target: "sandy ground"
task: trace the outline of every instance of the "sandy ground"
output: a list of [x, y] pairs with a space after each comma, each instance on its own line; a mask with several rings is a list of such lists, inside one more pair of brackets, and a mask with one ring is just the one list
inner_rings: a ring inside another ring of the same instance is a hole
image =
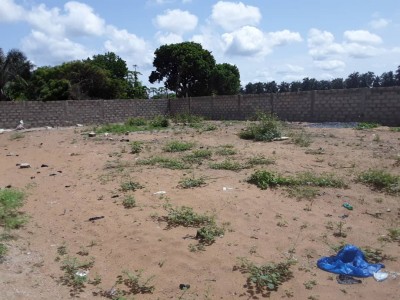
[[[67, 255], [59, 256], [57, 249], [65, 244], [69, 256], [83, 260], [94, 257], [94, 264], [88, 278], [101, 277], [101, 283], [96, 286], [89, 284], [77, 296], [83, 299], [99, 299], [93, 293], [112, 290], [118, 275], [125, 270], [133, 271], [142, 269], [145, 278], [155, 275], [151, 283], [156, 288], [152, 294], [135, 295], [135, 299], [252, 299], [263, 298], [262, 294], [252, 293], [245, 287], [247, 275], [235, 270], [239, 257], [245, 257], [255, 263], [280, 262], [291, 256], [298, 261], [292, 268], [294, 277], [269, 294], [270, 299], [398, 299], [400, 292], [400, 276], [377, 283], [372, 277], [363, 279], [361, 284], [347, 285], [338, 284], [334, 275], [316, 268], [316, 262], [320, 257], [336, 254], [332, 247], [345, 243], [382, 249], [384, 254], [396, 257], [397, 261], [384, 261], [387, 271], [400, 272], [399, 244], [380, 242], [378, 238], [387, 234], [387, 229], [400, 225], [400, 200], [398, 196], [388, 195], [355, 182], [357, 174], [370, 168], [383, 168], [394, 174], [399, 174], [400, 133], [391, 131], [386, 127], [362, 131], [346, 128], [310, 128], [303, 124], [296, 124], [310, 134], [313, 142], [309, 147], [300, 147], [287, 141], [267, 143], [247, 141], [238, 138], [237, 133], [246, 125], [242, 122], [214, 122], [218, 130], [201, 132], [193, 128], [178, 126], [159, 132], [140, 132], [122, 136], [112, 135], [89, 138], [83, 133], [87, 128], [69, 128], [47, 129], [24, 132], [22, 137], [13, 140], [14, 131], [0, 134], [0, 188], [9, 185], [26, 191], [27, 197], [23, 210], [29, 217], [29, 221], [24, 228], [13, 232], [15, 239], [4, 242], [11, 248], [5, 260], [0, 266], [0, 299], [71, 299], [70, 288], [59, 281], [64, 272], [59, 268]], [[325, 172], [335, 173], [350, 185], [347, 189], [322, 188], [314, 201], [292, 199], [284, 188], [261, 190], [245, 180], [257, 169], [268, 169], [287, 175], [308, 171], [318, 174]], [[168, 229], [162, 217], [167, 215], [164, 205], [167, 201], [174, 206], [191, 206], [196, 212], [215, 214], [218, 225], [224, 224], [227, 228], [224, 235], [203, 251], [191, 252], [189, 244], [196, 245], [196, 228], [177, 227]], [[139, 160], [157, 155], [177, 157], [190, 153], [165, 153], [162, 149], [167, 141], [178, 140], [195, 142], [195, 149], [212, 149], [212, 158], [185, 170], [172, 170], [155, 166], [145, 166], [137, 164]], [[238, 153], [230, 157], [240, 163], [259, 154], [275, 160], [275, 164], [245, 169], [238, 172], [210, 169], [209, 163], [223, 161], [225, 157], [215, 153], [218, 146], [231, 144]], [[204, 176], [207, 182], [206, 186], [190, 189], [178, 188], [179, 180], [190, 176]], [[120, 185], [128, 180], [136, 181], [145, 187], [134, 192], [121, 192]], [[144, 142], [144, 150], [138, 154], [129, 154], [129, 144], [121, 138]], [[125, 209], [121, 202], [127, 194], [135, 196], [137, 207]], [[334, 237], [335, 227], [342, 221], [346, 237]], [[32, 168], [20, 169], [17, 163], [29, 163]], [[341, 205], [348, 201], [354, 208], [351, 212]], [[178, 286], [182, 284], [190, 284], [189, 290], [183, 291]], [[96, 216], [105, 216], [93, 222], [87, 220]], [[311, 149], [324, 154], [306, 154]], [[165, 195], [154, 195], [159, 191], [166, 191]], [[380, 218], [373, 217], [378, 211]], [[349, 217], [340, 219], [345, 213]]]

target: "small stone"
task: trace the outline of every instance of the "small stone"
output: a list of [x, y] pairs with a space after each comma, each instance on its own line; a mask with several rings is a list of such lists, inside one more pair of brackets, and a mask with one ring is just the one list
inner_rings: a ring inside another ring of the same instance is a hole
[[46, 164], [42, 164], [41, 166], [42, 168], [47, 167], [49, 166]]
[[24, 168], [30, 168], [31, 167], [29, 163], [23, 163], [19, 164], [19, 166], [21, 169]]
[[93, 132], [89, 132], [88, 136], [91, 137], [95, 137], [96, 135], [96, 133], [92, 131]]
[[385, 211], [390, 212], [391, 212], [391, 209], [389, 208]]

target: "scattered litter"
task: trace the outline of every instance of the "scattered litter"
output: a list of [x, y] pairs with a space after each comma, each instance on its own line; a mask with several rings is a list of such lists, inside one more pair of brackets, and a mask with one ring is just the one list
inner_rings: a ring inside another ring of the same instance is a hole
[[49, 129], [53, 129], [54, 128], [50, 126], [46, 126], [46, 129], [51, 130]]
[[4, 129], [0, 129], [0, 134], [4, 133], [5, 130]]
[[107, 131], [106, 133], [103, 134], [107, 137], [109, 134]]
[[19, 155], [12, 152], [11, 152], [7, 154], [5, 155], [7, 156], [19, 156]]
[[347, 202], [346, 201], [343, 205], [343, 207], [344, 207], [349, 210], [353, 210], [353, 207]]
[[389, 208], [385, 211], [390, 212], [391, 212], [391, 209]]
[[334, 256], [320, 258], [317, 262], [317, 266], [321, 269], [325, 271], [333, 273], [342, 275], [346, 275], [358, 277], [368, 277], [373, 276], [374, 273], [378, 271], [385, 266], [379, 263], [377, 264], [370, 264], [366, 261], [364, 253], [357, 247], [351, 244], [347, 244]]
[[44, 168], [49, 166], [46, 164], [42, 164], [41, 167]]
[[341, 284], [358, 284], [362, 283], [362, 281], [358, 279], [353, 278], [352, 276], [340, 274], [336, 278], [338, 283]]
[[344, 219], [349, 217], [350, 216], [346, 214], [342, 214], [344, 215], [339, 216], [339, 218]]
[[102, 219], [105, 217], [103, 216], [95, 216], [97, 217], [92, 217], [88, 219], [88, 221], [92, 221], [93, 222], [97, 220]]
[[89, 271], [85, 270], [80, 270], [76, 272], [75, 275], [79, 277], [86, 277], [88, 275]]
[[283, 137], [285, 136], [282, 137], [274, 138], [273, 141], [280, 141], [287, 140], [290, 138], [288, 137]]
[[18, 126], [17, 125], [16, 130], [21, 130], [25, 129], [23, 120], [20, 120], [20, 122]]
[[129, 142], [129, 139], [123, 138], [119, 141], [122, 142]]
[[231, 187], [223, 187], [223, 191], [233, 190], [233, 188]]
[[152, 194], [156, 195], [161, 195], [166, 194], [166, 191], [159, 191]]
[[83, 125], [81, 124], [76, 124], [77, 127], [83, 127]]
[[88, 135], [90, 137], [95, 137], [96, 135], [96, 133], [92, 131], [93, 132], [89, 132]]
[[30, 168], [31, 167], [29, 163], [21, 163], [21, 164], [17, 164], [17, 167], [19, 165], [19, 168], [23, 169], [24, 168]]
[[186, 290], [190, 288], [190, 284], [180, 284], [179, 287], [181, 290]]
[[380, 269], [380, 271], [373, 273], [373, 275], [376, 281], [380, 282], [383, 281], [388, 278], [389, 274], [385, 272], [382, 272]]

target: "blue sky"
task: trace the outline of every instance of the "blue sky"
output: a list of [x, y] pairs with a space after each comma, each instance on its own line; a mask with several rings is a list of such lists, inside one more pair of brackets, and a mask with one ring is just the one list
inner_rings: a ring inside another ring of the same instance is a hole
[[239, 68], [243, 85], [249, 82], [286, 81], [300, 80], [305, 77], [314, 77], [318, 79], [328, 79], [344, 77], [355, 71], [362, 72], [372, 71], [379, 75], [383, 72], [397, 69], [400, 64], [400, 0], [254, 0], [244, 1], [178, 0], [99, 0], [77, 1], [45, 0], [0, 0], [0, 25], [1, 47], [5, 51], [15, 48], [22, 50], [36, 66], [53, 65], [72, 60], [85, 58], [111, 51], [127, 61], [130, 70], [134, 64], [142, 74], [141, 79], [149, 87], [148, 77], [151, 72], [154, 50], [161, 45], [185, 41], [193, 41], [201, 43], [205, 49], [212, 51], [217, 63], [232, 63]]

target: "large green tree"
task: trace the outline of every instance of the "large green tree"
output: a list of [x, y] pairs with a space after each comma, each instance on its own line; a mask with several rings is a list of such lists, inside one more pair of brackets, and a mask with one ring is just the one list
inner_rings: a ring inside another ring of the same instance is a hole
[[212, 92], [211, 75], [215, 66], [215, 60], [212, 53], [202, 48], [200, 44], [192, 42], [184, 42], [182, 43], [164, 45], [156, 49], [153, 64], [156, 70], [151, 72], [149, 79], [151, 83], [164, 81], [165, 87], [171, 91], [175, 91], [178, 97], [193, 96], [199, 96], [210, 95]]
[[240, 87], [240, 74], [239, 70], [236, 66], [226, 63], [221, 64], [217, 64], [214, 69], [212, 73], [212, 77], [211, 79], [213, 92], [218, 95], [234, 95], [239, 93]]
[[128, 68], [125, 60], [124, 60], [112, 52], [108, 52], [104, 54], [95, 55], [90, 59], [89, 57], [86, 61], [97, 66], [110, 72], [110, 76], [115, 79], [125, 79], [128, 75]]
[[27, 81], [30, 77], [33, 65], [26, 57], [22, 52], [16, 49], [12, 49], [6, 55], [1, 47], [0, 48], [0, 100], [12, 100], [13, 96], [17, 96], [17, 90], [22, 88], [27, 85]]

